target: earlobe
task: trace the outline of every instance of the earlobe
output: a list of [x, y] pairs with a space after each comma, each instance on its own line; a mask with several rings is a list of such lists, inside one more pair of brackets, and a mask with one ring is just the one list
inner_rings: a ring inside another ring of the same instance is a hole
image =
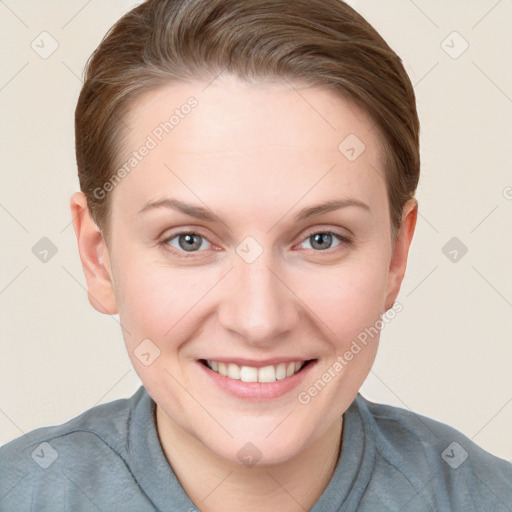
[[103, 235], [92, 218], [88, 208], [86, 196], [80, 191], [72, 195], [70, 204], [74, 230], [77, 238], [78, 248], [87, 284], [89, 302], [99, 312], [112, 315], [118, 313], [116, 303], [108, 250]]
[[418, 204], [416, 199], [412, 197], [405, 205], [403, 211], [401, 228], [396, 238], [390, 262], [388, 277], [387, 295], [385, 304], [387, 309], [391, 308], [397, 297], [405, 274], [409, 249], [411, 244], [415, 229], [418, 209]]

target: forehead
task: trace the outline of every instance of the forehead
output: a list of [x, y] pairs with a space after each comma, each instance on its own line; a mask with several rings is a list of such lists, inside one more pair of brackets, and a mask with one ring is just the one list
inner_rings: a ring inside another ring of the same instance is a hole
[[256, 194], [261, 198], [266, 195], [271, 200], [283, 200], [283, 194], [298, 198], [309, 190], [312, 197], [327, 193], [336, 187], [341, 191], [350, 188], [351, 193], [366, 195], [372, 188], [385, 189], [383, 152], [378, 134], [370, 117], [357, 106], [330, 90], [316, 86], [284, 81], [264, 82], [249, 84], [231, 76], [225, 76], [209, 84], [204, 82], [173, 83], [143, 95], [133, 104], [125, 120], [127, 127], [122, 161], [127, 162], [132, 154], [144, 146], [152, 146], [115, 191], [122, 188], [138, 204], [166, 190], [187, 189], [187, 193], [199, 191], [210, 196], [236, 190], [241, 205]]
[[[130, 146], [134, 145], [141, 134], [149, 134], [156, 130], [158, 136], [158, 124], [164, 124], [171, 119], [172, 128], [163, 142], [172, 145], [174, 140], [182, 151], [198, 152], [197, 140], [204, 135], [209, 136], [201, 140], [201, 150], [211, 152], [218, 152], [220, 142], [224, 150], [242, 151], [259, 150], [263, 144], [268, 149], [278, 145], [307, 150], [338, 151], [338, 145], [344, 137], [352, 133], [363, 139], [367, 147], [375, 144], [374, 123], [363, 110], [334, 90], [302, 83], [279, 80], [247, 83], [231, 75], [223, 75], [210, 83], [200, 82], [175, 82], [145, 93], [134, 102], [126, 119], [128, 129], [126, 139]], [[187, 105], [192, 97], [196, 105], [191, 109]], [[192, 131], [195, 138], [190, 138]]]

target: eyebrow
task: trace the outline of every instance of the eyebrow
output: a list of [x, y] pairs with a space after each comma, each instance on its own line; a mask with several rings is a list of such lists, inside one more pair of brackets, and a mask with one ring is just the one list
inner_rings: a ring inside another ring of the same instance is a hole
[[[213, 222], [224, 223], [220, 217], [206, 208], [181, 201], [175, 199], [167, 198], [147, 203], [138, 213], [139, 214], [152, 210], [163, 208], [171, 209], [192, 217], [207, 221]], [[370, 207], [365, 203], [357, 199], [347, 198], [348, 199], [331, 200], [301, 209], [295, 216], [294, 221], [299, 222], [313, 216], [325, 214], [336, 210], [348, 207], [357, 207], [365, 210], [370, 211]]]

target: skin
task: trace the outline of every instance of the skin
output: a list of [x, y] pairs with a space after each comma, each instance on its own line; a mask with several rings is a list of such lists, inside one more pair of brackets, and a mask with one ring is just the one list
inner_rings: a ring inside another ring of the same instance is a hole
[[[369, 343], [306, 406], [298, 402], [297, 393], [308, 389], [350, 346], [353, 340], [393, 304], [399, 291], [416, 222], [417, 205], [414, 199], [405, 204], [402, 227], [396, 240], [392, 239], [381, 142], [371, 120], [358, 108], [327, 89], [283, 82], [247, 84], [232, 76], [223, 76], [205, 88], [205, 82], [171, 84], [138, 99], [127, 118], [126, 155], [141, 146], [154, 128], [193, 95], [199, 104], [112, 192], [109, 244], [89, 215], [85, 195], [76, 192], [70, 203], [91, 304], [102, 313], [120, 315], [126, 346], [135, 370], [157, 405], [156, 422], [163, 450], [187, 493], [201, 511], [303, 510], [311, 508], [325, 489], [337, 464], [344, 411], [349, 407], [370, 370], [377, 351], [378, 335]], [[300, 387], [276, 399], [255, 401], [232, 397], [207, 382], [197, 360], [230, 357], [258, 360], [287, 356], [298, 360], [317, 359]], [[208, 209], [223, 218], [222, 224], [198, 219], [165, 207], [139, 212], [150, 202], [172, 197]], [[333, 199], [354, 199], [369, 207], [349, 206], [298, 222], [293, 218], [302, 208]], [[337, 148], [348, 134], [356, 134], [367, 149], [352, 163]], [[264, 251], [254, 262], [248, 264], [235, 250], [247, 236], [253, 237]], [[160, 354], [148, 367], [141, 363], [133, 351], [146, 338], [159, 348]], [[262, 453], [256, 467], [243, 466], [236, 453], [249, 441]], [[200, 248], [187, 253], [176, 234], [182, 231], [202, 235]], [[352, 240], [348, 244], [335, 237], [320, 250], [311, 235], [330, 231]]]

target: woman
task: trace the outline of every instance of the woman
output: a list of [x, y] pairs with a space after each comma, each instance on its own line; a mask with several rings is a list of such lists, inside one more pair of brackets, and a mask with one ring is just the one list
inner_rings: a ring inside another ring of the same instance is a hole
[[76, 111], [76, 149], [81, 191], [72, 196], [71, 211], [91, 304], [103, 314], [119, 314], [128, 353], [143, 385], [132, 398], [98, 406], [63, 425], [34, 431], [2, 448], [3, 510], [152, 510], [215, 511], [306, 510], [509, 510], [512, 503], [512, 469], [510, 464], [487, 453], [452, 428], [401, 409], [367, 402], [358, 392], [370, 370], [376, 354], [381, 327], [401, 310], [397, 299], [418, 214], [414, 196], [419, 176], [419, 126], [413, 89], [399, 58], [361, 16], [339, 0], [288, 1], [280, 0], [149, 0], [128, 13], [111, 29], [90, 60]]

